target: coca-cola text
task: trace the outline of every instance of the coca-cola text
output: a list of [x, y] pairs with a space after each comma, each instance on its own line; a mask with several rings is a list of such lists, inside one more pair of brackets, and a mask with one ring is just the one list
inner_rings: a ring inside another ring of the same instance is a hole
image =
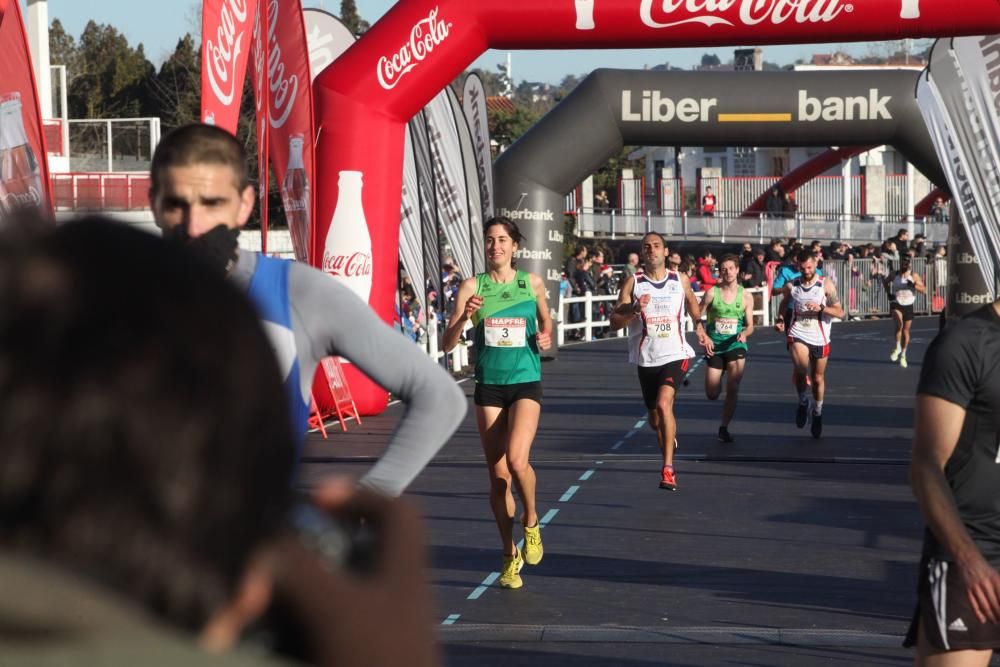
[[242, 82], [237, 82], [235, 68], [243, 49], [247, 18], [246, 0], [229, 0], [221, 6], [220, 23], [215, 40], [208, 40], [205, 46], [207, 50], [209, 65], [207, 69], [209, 83], [216, 97], [226, 106], [231, 105], [237, 91], [242, 89]]
[[371, 276], [371, 253], [356, 252], [350, 255], [342, 255], [324, 254], [323, 263], [323, 270], [328, 273], [334, 276], [352, 277]]
[[[841, 0], [642, 0], [640, 10], [641, 21], [647, 26], [653, 28], [667, 28], [689, 23], [700, 23], [707, 26], [721, 25], [734, 26], [733, 18], [746, 26], [754, 26], [768, 21], [776, 25], [791, 21], [798, 23], [828, 23], [844, 12], [849, 13], [853, 11], [853, 4], [842, 4]], [[726, 17], [719, 15], [729, 11], [735, 4], [739, 4], [738, 15]], [[654, 18], [654, 5], [659, 2], [659, 14]], [[674, 19], [676, 14], [692, 14], [687, 17]]]
[[435, 7], [426, 18], [422, 19], [412, 27], [409, 39], [393, 56], [383, 56], [378, 60], [377, 77], [382, 88], [389, 90], [395, 88], [403, 77], [410, 72], [447, 38], [453, 25], [437, 18], [439, 9]]
[[277, 38], [276, 32], [279, 16], [279, 0], [268, 0], [268, 48], [267, 79], [270, 93], [268, 114], [271, 127], [276, 129], [284, 125], [294, 107], [298, 93], [299, 80], [297, 75], [286, 76], [286, 68], [283, 60], [281, 47]]

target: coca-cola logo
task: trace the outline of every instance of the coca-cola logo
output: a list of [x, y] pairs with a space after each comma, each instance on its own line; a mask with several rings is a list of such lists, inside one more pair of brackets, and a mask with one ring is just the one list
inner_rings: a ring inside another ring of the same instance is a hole
[[[647, 26], [653, 28], [667, 28], [689, 23], [700, 23], [706, 26], [722, 25], [735, 26], [731, 19], [719, 15], [727, 12], [735, 5], [739, 4], [738, 21], [747, 26], [757, 25], [767, 21], [776, 25], [791, 21], [798, 23], [824, 23], [832, 21], [843, 12], [852, 13], [854, 8], [852, 4], [841, 4], [841, 0], [659, 0], [658, 11], [654, 17], [654, 5], [658, 0], [642, 0], [640, 10], [641, 21]], [[671, 20], [679, 13], [691, 14], [692, 16]]]
[[209, 40], [205, 46], [208, 60], [207, 74], [210, 86], [216, 96], [226, 107], [232, 104], [237, 88], [235, 66], [243, 49], [247, 17], [246, 0], [229, 0], [221, 6], [216, 40]]
[[341, 276], [346, 278], [370, 276], [372, 271], [371, 262], [371, 253], [356, 252], [350, 255], [344, 254], [338, 255], [324, 254], [323, 266], [323, 270], [328, 273], [335, 276]]
[[269, 0], [268, 7], [269, 13], [267, 79], [270, 93], [269, 98], [270, 103], [268, 114], [271, 127], [277, 129], [284, 125], [295, 105], [299, 83], [298, 75], [294, 74], [287, 76], [281, 48], [276, 33], [279, 15], [279, 0]]
[[426, 18], [422, 19], [412, 27], [408, 42], [404, 44], [392, 56], [383, 56], [379, 59], [377, 67], [377, 77], [380, 84], [385, 90], [391, 90], [396, 87], [402, 78], [409, 73], [448, 37], [453, 24], [437, 18], [439, 9], [435, 7]]

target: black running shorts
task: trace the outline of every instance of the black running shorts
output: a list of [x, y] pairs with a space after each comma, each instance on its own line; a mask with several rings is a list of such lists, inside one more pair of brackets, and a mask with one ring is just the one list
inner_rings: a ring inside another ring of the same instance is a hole
[[829, 342], [825, 345], [815, 345], [807, 343], [797, 338], [788, 337], [787, 340], [789, 350], [794, 342], [805, 346], [808, 348], [810, 357], [817, 360], [827, 358], [829, 355]]
[[659, 366], [651, 367], [637, 366], [639, 380], [644, 402], [649, 412], [655, 409], [660, 387], [666, 385], [674, 387], [675, 392], [679, 389], [688, 370], [689, 364], [689, 359], [682, 359]]
[[505, 385], [476, 383], [474, 394], [474, 404], [481, 406], [508, 408], [516, 401], [524, 399], [529, 399], [541, 404], [542, 400], [542, 386], [540, 381]]
[[902, 305], [895, 302], [890, 302], [890, 312], [897, 311], [901, 313], [903, 322], [913, 321], [914, 317], [914, 304], [906, 305]]
[[958, 571], [954, 563], [925, 557], [921, 560], [918, 581], [918, 600], [911, 623], [904, 642], [904, 647], [915, 647], [918, 642], [918, 631], [922, 628], [930, 644], [939, 650], [948, 651], [967, 649], [985, 650], [990, 649], [1000, 649], [1000, 625], [980, 623], [972, 609], [966, 592], [962, 585]]
[[722, 353], [717, 353], [710, 357], [706, 356], [705, 361], [708, 367], [719, 370], [725, 370], [729, 363], [746, 358], [747, 350], [741, 347], [732, 349]]

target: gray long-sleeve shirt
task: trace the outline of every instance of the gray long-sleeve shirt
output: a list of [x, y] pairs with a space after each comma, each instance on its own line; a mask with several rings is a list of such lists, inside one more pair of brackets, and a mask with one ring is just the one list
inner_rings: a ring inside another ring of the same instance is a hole
[[[301, 393], [305, 404], [309, 403], [316, 366], [326, 356], [342, 356], [405, 404], [405, 411], [381, 458], [359, 482], [363, 486], [394, 497], [400, 495], [451, 436], [465, 415], [467, 404], [464, 394], [450, 375], [410, 341], [381, 321], [369, 307], [348, 289], [322, 272], [294, 261], [289, 268], [288, 287], [293, 335], [290, 340], [271, 341], [278, 345], [294, 344], [294, 350], [278, 350], [278, 356], [296, 355], [299, 361]], [[243, 250], [229, 277], [243, 288], [248, 288], [257, 265], [258, 254]]]

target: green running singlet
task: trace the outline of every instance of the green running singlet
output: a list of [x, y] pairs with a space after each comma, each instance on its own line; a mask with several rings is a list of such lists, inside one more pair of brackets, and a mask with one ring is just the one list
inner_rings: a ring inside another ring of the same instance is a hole
[[737, 337], [744, 329], [744, 286], [737, 286], [737, 294], [733, 303], [725, 303], [722, 296], [721, 289], [717, 286], [713, 286], [714, 293], [712, 301], [708, 309], [706, 330], [714, 345], [715, 352], [720, 354], [737, 349], [747, 350], [747, 344], [739, 341]]
[[477, 294], [483, 298], [483, 306], [472, 315], [475, 332], [474, 344], [477, 355], [475, 370], [475, 382], [482, 384], [505, 385], [541, 381], [539, 353], [536, 340], [537, 324], [536, 296], [531, 284], [529, 272], [518, 270], [510, 283], [494, 283], [486, 273], [477, 275]]

